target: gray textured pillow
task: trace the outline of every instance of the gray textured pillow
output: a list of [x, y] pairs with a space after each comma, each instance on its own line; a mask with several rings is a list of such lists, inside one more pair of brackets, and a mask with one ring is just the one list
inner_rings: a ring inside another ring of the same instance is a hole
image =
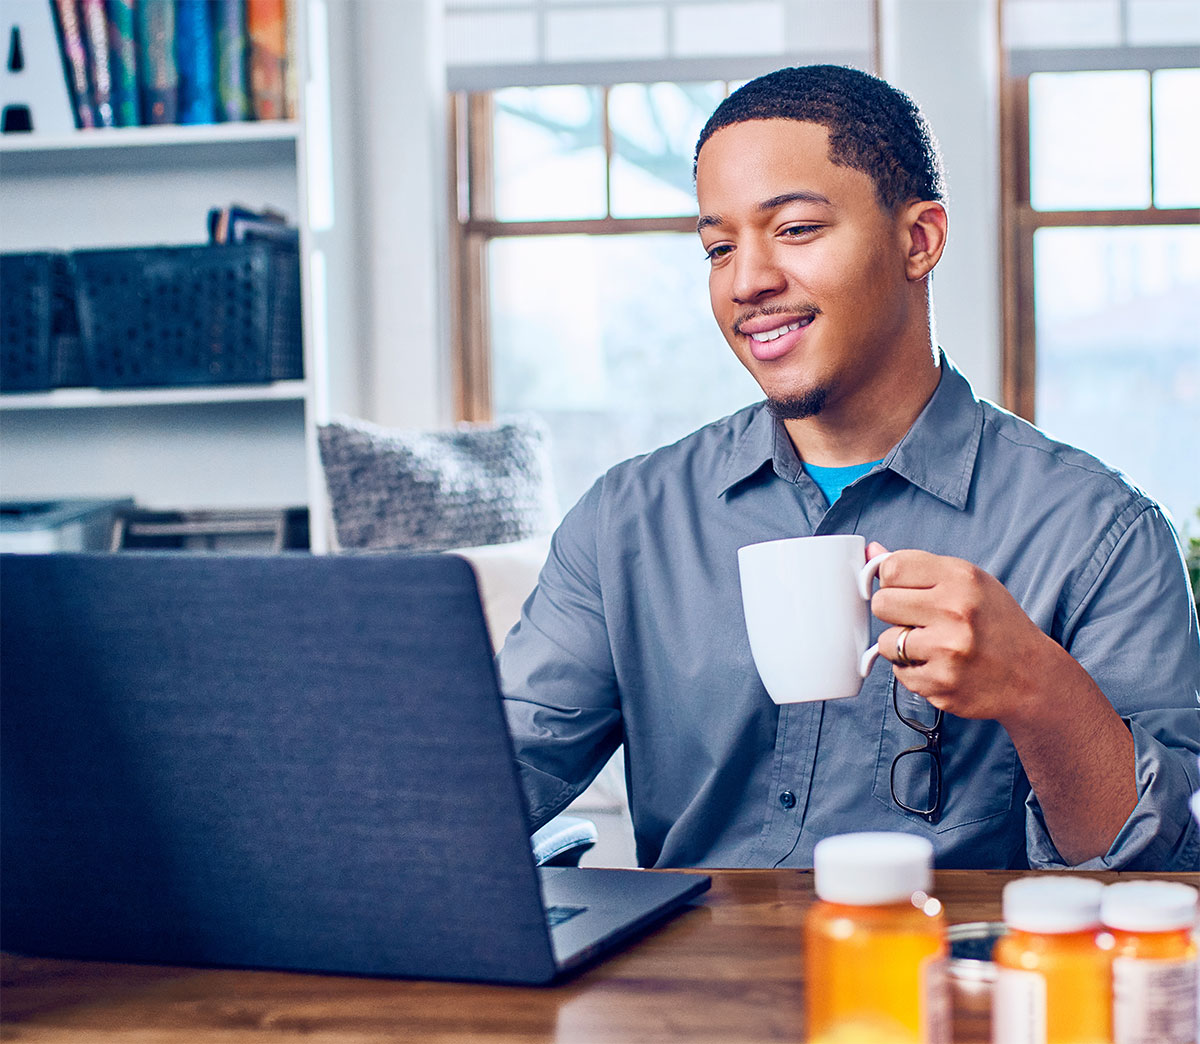
[[345, 549], [445, 550], [456, 547], [508, 543], [549, 531], [557, 521], [544, 428], [531, 419], [493, 425], [461, 425], [448, 431], [408, 431], [384, 428], [360, 420], [339, 420], [319, 427], [320, 450], [338, 546]]

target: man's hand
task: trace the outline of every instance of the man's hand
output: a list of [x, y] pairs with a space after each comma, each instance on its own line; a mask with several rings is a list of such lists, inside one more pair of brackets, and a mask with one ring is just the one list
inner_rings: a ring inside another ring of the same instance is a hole
[[[893, 625], [880, 636], [880, 653], [893, 662], [896, 676], [905, 687], [947, 712], [966, 718], [986, 718], [1018, 725], [1021, 719], [1038, 715], [1034, 692], [1050, 661], [1066, 653], [1031, 621], [1000, 581], [970, 562], [917, 550], [902, 550], [891, 555], [879, 569], [880, 588], [870, 606], [877, 619]], [[897, 648], [903, 629], [912, 628], [905, 639], [904, 654], [913, 665], [905, 666]], [[868, 557], [885, 551], [879, 543], [870, 544]]]
[[[870, 603], [875, 616], [891, 626], [879, 636], [880, 653], [892, 662], [898, 680], [908, 689], [956, 717], [995, 719], [1009, 732], [1060, 855], [1073, 865], [1106, 853], [1137, 802], [1133, 741], [1127, 727], [1081, 665], [1033, 622], [999, 580], [967, 561], [916, 550], [901, 550], [880, 565], [880, 588]], [[868, 558], [885, 552], [883, 545], [870, 543]]]

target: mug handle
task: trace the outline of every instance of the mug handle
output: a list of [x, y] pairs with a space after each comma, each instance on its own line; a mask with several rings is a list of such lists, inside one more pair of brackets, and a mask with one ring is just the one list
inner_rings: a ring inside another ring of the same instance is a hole
[[[866, 601], [870, 601], [872, 584], [882, 564], [894, 552], [884, 552], [870, 559], [858, 573], [858, 590], [861, 597]], [[877, 641], [865, 651], [860, 659], [858, 667], [860, 677], [865, 679], [879, 654], [879, 647]]]

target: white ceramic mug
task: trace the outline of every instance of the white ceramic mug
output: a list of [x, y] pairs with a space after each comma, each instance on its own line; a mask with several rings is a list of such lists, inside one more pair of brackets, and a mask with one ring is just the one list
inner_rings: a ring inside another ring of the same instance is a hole
[[869, 647], [869, 604], [873, 579], [889, 553], [880, 554], [864, 564], [866, 540], [860, 535], [827, 535], [776, 540], [740, 547], [738, 554], [744, 614], [753, 657], [761, 679], [773, 701], [780, 704], [855, 696], [879, 652], [877, 643]]

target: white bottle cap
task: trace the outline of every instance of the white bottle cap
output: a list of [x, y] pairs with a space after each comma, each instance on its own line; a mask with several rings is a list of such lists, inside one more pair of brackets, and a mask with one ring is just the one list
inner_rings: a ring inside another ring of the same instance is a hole
[[820, 900], [858, 906], [908, 901], [916, 891], [928, 892], [932, 885], [933, 846], [926, 838], [895, 832], [864, 832], [833, 836], [822, 840], [814, 848], [815, 891]]
[[1181, 883], [1162, 881], [1127, 881], [1109, 885], [1104, 891], [1101, 902], [1101, 919], [1107, 927], [1129, 931], [1167, 931], [1194, 927], [1196, 922], [1198, 895], [1196, 888]]
[[1064, 871], [1041, 877], [1025, 877], [1009, 883], [1003, 889], [1002, 902], [1004, 919], [1010, 928], [1030, 932], [1063, 933], [1087, 930], [1099, 926], [1101, 897], [1105, 886], [1097, 880], [1073, 875]]

